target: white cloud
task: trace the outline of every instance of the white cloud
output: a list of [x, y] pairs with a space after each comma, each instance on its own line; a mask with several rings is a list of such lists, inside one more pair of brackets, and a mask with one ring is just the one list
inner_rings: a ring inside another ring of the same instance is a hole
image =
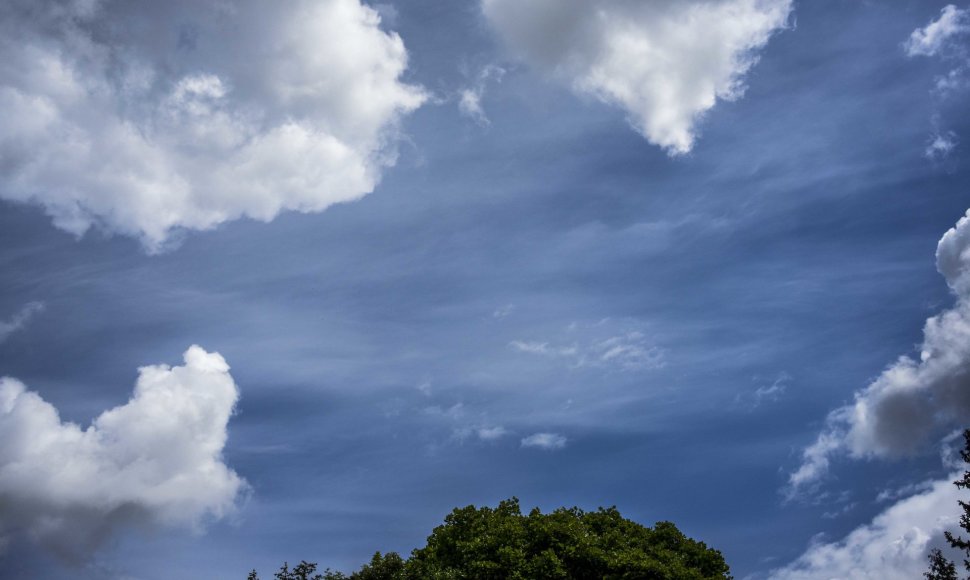
[[[965, 91], [968, 86], [968, 71], [970, 71], [970, 61], [965, 41], [970, 30], [970, 9], [960, 9], [953, 5], [948, 5], [942, 9], [939, 17], [924, 27], [914, 30], [903, 46], [908, 57], [936, 57], [948, 62], [956, 61], [957, 65], [945, 74], [936, 77], [933, 93], [940, 99], [946, 99], [956, 93]], [[937, 128], [931, 136], [924, 150], [924, 156], [933, 161], [944, 161], [956, 147], [958, 143], [956, 134], [951, 131], [942, 131]]]
[[498, 308], [493, 312], [492, 317], [497, 319], [501, 319], [505, 318], [509, 316], [514, 312], [515, 308], [515, 304], [508, 304], [499, 308]]
[[481, 105], [481, 93], [472, 89], [467, 89], [460, 90], [458, 105], [459, 110], [461, 114], [474, 120], [481, 126], [488, 126], [490, 122], [485, 113]]
[[454, 422], [458, 422], [464, 419], [466, 412], [464, 404], [459, 402], [447, 407], [436, 405], [428, 406], [423, 409], [423, 413], [429, 416], [445, 419]]
[[907, 484], [896, 488], [888, 488], [879, 492], [876, 498], [876, 502], [880, 503], [899, 500], [901, 498], [929, 491], [932, 487], [933, 481], [931, 481]]
[[521, 446], [541, 449], [546, 450], [558, 450], [564, 448], [567, 442], [567, 438], [561, 434], [543, 432], [533, 434], [521, 439]]
[[815, 442], [802, 451], [802, 462], [798, 469], [789, 475], [787, 495], [788, 499], [792, 499], [807, 489], [814, 487], [828, 472], [831, 461], [830, 456], [836, 452], [842, 450], [844, 445], [844, 434], [831, 430], [820, 433]]
[[502, 426], [495, 426], [493, 427], [482, 427], [477, 429], [476, 432], [478, 438], [484, 441], [493, 441], [502, 438], [510, 433]]
[[786, 372], [782, 371], [769, 383], [764, 383], [752, 392], [744, 393], [739, 393], [735, 398], [735, 404], [745, 407], [749, 410], [754, 410], [766, 403], [773, 403], [779, 401], [786, 392], [793, 377]]
[[572, 368], [593, 368], [631, 372], [660, 368], [665, 365], [665, 350], [650, 343], [644, 333], [639, 330], [626, 328], [607, 319], [592, 325], [571, 324], [563, 337], [564, 343], [555, 344], [545, 341], [536, 341], [514, 340], [509, 343], [509, 347], [517, 352], [564, 360]]
[[37, 302], [29, 302], [7, 321], [0, 321], [0, 343], [4, 342], [12, 334], [24, 328], [37, 313], [43, 311], [44, 307], [43, 303]]
[[397, 8], [393, 4], [385, 3], [377, 3], [370, 6], [378, 12], [381, 18], [381, 23], [386, 27], [392, 27], [396, 26], [400, 17], [400, 14]]
[[[462, 444], [471, 439], [476, 439], [481, 442], [492, 443], [497, 441], [512, 434], [509, 430], [500, 425], [479, 424], [478, 426], [472, 425], [464, 425], [453, 428], [451, 434], [451, 438], [458, 443]], [[461, 417], [456, 417], [454, 422], [460, 422]]]
[[638, 331], [633, 331], [592, 342], [583, 357], [579, 362], [579, 366], [593, 366], [612, 367], [627, 371], [636, 371], [646, 369], [660, 368], [665, 364], [664, 351], [658, 347], [647, 344], [645, 335]]
[[886, 509], [868, 524], [858, 527], [841, 540], [829, 543], [815, 542], [794, 562], [783, 568], [772, 571], [769, 577], [775, 580], [828, 580], [837, 578], [845, 580], [877, 578], [887, 580], [920, 578], [928, 567], [927, 554], [932, 547], [941, 547], [944, 528], [953, 528], [959, 508], [957, 501], [960, 497], [959, 491], [951, 482], [962, 474], [957, 472], [942, 480], [927, 482], [919, 486], [922, 492], [902, 500]]
[[921, 450], [932, 437], [941, 435], [945, 430], [970, 421], [970, 391], [967, 387], [970, 376], [970, 211], [939, 240], [936, 256], [937, 267], [957, 299], [954, 307], [926, 321], [919, 359], [904, 355], [890, 366], [866, 388], [856, 393], [853, 403], [833, 411], [827, 419], [827, 426], [815, 442], [804, 451], [802, 465], [789, 478], [792, 494], [813, 484], [827, 472], [831, 455], [845, 452], [854, 457], [888, 457], [912, 454]]
[[935, 81], [934, 90], [935, 94], [942, 98], [946, 98], [956, 93], [964, 91], [970, 86], [970, 81], [967, 77], [970, 66], [962, 65], [949, 71], [947, 74], [936, 77]]
[[566, 81], [578, 92], [622, 108], [637, 131], [672, 154], [688, 153], [696, 138], [695, 123], [720, 100], [734, 100], [744, 93], [743, 77], [757, 61], [757, 51], [765, 46], [772, 34], [786, 26], [792, 7], [792, 0], [659, 0], [648, 2], [628, 0], [482, 0], [485, 17], [515, 53], [540, 70]]
[[473, 120], [482, 127], [486, 127], [491, 124], [482, 106], [481, 102], [486, 90], [488, 81], [501, 82], [506, 70], [496, 65], [488, 65], [481, 70], [473, 84], [469, 87], [462, 89], [459, 93], [458, 107], [461, 114]]
[[937, 133], [932, 136], [924, 152], [925, 156], [932, 160], [942, 160], [948, 157], [953, 150], [957, 147], [958, 141], [955, 133], [949, 131], [945, 133]]
[[103, 412], [86, 428], [61, 421], [57, 409], [13, 378], [0, 379], [0, 480], [0, 535], [22, 533], [69, 556], [81, 556], [98, 545], [117, 525], [136, 521], [197, 528], [208, 518], [220, 518], [232, 512], [245, 482], [223, 462], [222, 453], [227, 437], [227, 424], [239, 395], [224, 358], [194, 345], [184, 353], [184, 367], [160, 365], [142, 367], [131, 399], [125, 404]]
[[754, 405], [757, 406], [764, 402], [775, 402], [787, 391], [787, 387], [791, 380], [791, 376], [785, 372], [780, 372], [772, 383], [759, 387], [754, 393]]
[[933, 56], [938, 55], [947, 50], [953, 39], [970, 31], [970, 10], [960, 9], [953, 5], [948, 5], [943, 8], [939, 17], [924, 27], [914, 30], [904, 45], [904, 49], [909, 56]]
[[429, 380], [424, 380], [416, 386], [417, 390], [427, 397], [431, 396], [433, 388], [432, 382]]
[[[423, 90], [400, 81], [409, 60], [401, 37], [381, 29], [379, 13], [355, 0], [298, 1], [282, 5], [245, 1], [230, 6], [220, 2], [131, 3], [102, 10], [93, 2], [85, 11], [67, 11], [57, 1], [14, 0], [0, 19], [0, 76], [0, 197], [42, 205], [58, 227], [79, 235], [93, 226], [139, 238], [149, 251], [160, 251], [178, 229], [203, 230], [244, 216], [267, 222], [284, 210], [318, 212], [336, 203], [358, 199], [375, 189], [384, 167], [394, 164], [398, 121], [425, 101]], [[159, 41], [181, 30], [189, 40], [179, 43]], [[139, 33], [144, 18], [159, 35]]]
[[578, 355], [578, 346], [550, 346], [548, 342], [526, 341], [514, 340], [508, 345], [514, 350], [524, 353], [541, 355], [553, 357], [572, 357]]

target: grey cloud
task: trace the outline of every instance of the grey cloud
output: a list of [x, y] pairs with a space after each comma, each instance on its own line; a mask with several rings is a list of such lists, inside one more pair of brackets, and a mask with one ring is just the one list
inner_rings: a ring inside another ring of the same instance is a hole
[[937, 267], [956, 297], [955, 307], [925, 321], [923, 341], [918, 358], [902, 356], [864, 389], [856, 393], [853, 403], [833, 411], [828, 418], [827, 427], [803, 453], [802, 464], [789, 478], [791, 494], [812, 485], [827, 472], [831, 456], [838, 453], [847, 453], [853, 457], [890, 457], [912, 454], [923, 449], [928, 441], [947, 429], [970, 422], [970, 211], [940, 239], [937, 250]]

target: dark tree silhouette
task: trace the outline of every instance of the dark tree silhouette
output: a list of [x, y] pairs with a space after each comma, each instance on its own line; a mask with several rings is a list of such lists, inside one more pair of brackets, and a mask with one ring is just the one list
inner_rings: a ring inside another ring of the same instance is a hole
[[958, 580], [955, 565], [945, 557], [939, 549], [935, 549], [930, 552], [929, 558], [931, 562], [930, 570], [923, 575], [928, 580]]
[[[947, 559], [939, 549], [935, 549], [929, 554], [930, 570], [923, 575], [928, 580], [957, 580], [956, 565]], [[956, 535], [946, 530], [944, 536], [951, 547], [964, 553], [963, 563], [966, 570], [970, 572], [970, 540], [965, 539], [962, 535]], [[970, 533], [970, 502], [958, 500], [962, 513], [960, 519], [960, 527], [966, 532]], [[961, 457], [966, 464], [970, 465], [970, 429], [966, 429], [963, 434], [965, 443], [964, 448], [960, 453]], [[970, 489], [970, 470], [964, 472], [962, 478], [952, 483], [960, 489]]]
[[[274, 578], [278, 580], [325, 580], [324, 576], [320, 574], [316, 574], [317, 563], [302, 561], [291, 570], [290, 570], [287, 562], [284, 562], [279, 571], [274, 574]], [[247, 580], [260, 580], [256, 570], [252, 570], [247, 576]]]

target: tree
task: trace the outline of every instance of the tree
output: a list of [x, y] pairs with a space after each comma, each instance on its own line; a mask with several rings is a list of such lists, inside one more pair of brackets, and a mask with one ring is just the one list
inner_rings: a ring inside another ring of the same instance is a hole
[[[946, 558], [939, 549], [935, 549], [929, 554], [930, 570], [923, 575], [928, 580], [957, 580], [956, 568], [955, 564]], [[970, 572], [970, 540], [966, 539], [961, 535], [955, 535], [949, 531], [945, 531], [944, 535], [951, 548], [959, 550], [964, 553], [963, 563], [966, 570]], [[970, 502], [958, 500], [962, 512], [959, 523], [961, 528], [966, 532], [970, 532]], [[970, 429], [966, 429], [963, 434], [965, 443], [964, 448], [960, 453], [962, 459], [966, 464], [970, 464]], [[962, 477], [953, 483], [960, 489], [970, 489], [970, 470], [966, 470]]]
[[958, 580], [955, 565], [945, 557], [939, 549], [935, 549], [930, 552], [929, 558], [931, 562], [930, 570], [923, 575], [928, 580]]
[[501, 501], [496, 508], [468, 506], [456, 509], [446, 516], [444, 523], [433, 530], [424, 547], [415, 549], [407, 560], [393, 552], [375, 554], [369, 563], [349, 576], [327, 570], [322, 580], [595, 580], [730, 580], [729, 569], [720, 552], [686, 536], [671, 522], [661, 522], [649, 528], [622, 517], [615, 507], [586, 512], [578, 508], [561, 508], [545, 515], [537, 508], [523, 516], [517, 498]]
[[719, 552], [686, 537], [671, 522], [661, 522], [651, 529], [622, 517], [615, 507], [587, 513], [577, 508], [561, 508], [545, 515], [535, 508], [526, 516], [521, 515], [518, 499], [502, 501], [495, 509], [470, 506], [454, 510], [428, 539], [426, 547], [414, 551], [407, 563], [407, 578], [438, 577], [471, 578], [485, 580], [524, 579], [581, 579], [592, 578], [608, 580], [627, 578], [684, 579], [702, 580], [730, 578], [729, 569]]
[[315, 573], [317, 567], [316, 563], [301, 561], [298, 565], [294, 567], [292, 571], [288, 569], [288, 563], [284, 562], [280, 569], [273, 576], [278, 580], [324, 580], [324, 576]]
[[352, 580], [389, 580], [400, 577], [405, 568], [405, 561], [401, 556], [394, 552], [390, 552], [382, 556], [381, 552], [376, 552], [372, 558], [370, 563], [362, 567], [361, 570], [352, 575]]

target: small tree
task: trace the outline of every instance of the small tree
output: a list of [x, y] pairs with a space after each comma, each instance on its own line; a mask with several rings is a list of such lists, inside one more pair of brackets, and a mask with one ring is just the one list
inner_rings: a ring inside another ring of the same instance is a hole
[[317, 568], [316, 563], [302, 561], [294, 567], [292, 571], [288, 568], [288, 564], [284, 562], [279, 571], [274, 574], [276, 580], [324, 580], [323, 576], [315, 573]]
[[[928, 572], [924, 573], [924, 577], [928, 580], [957, 580], [956, 568], [955, 564], [946, 558], [939, 549], [935, 549], [928, 556], [931, 564]], [[947, 541], [952, 548], [962, 551], [965, 556], [963, 562], [965, 569], [970, 572], [970, 541], [959, 535], [955, 535], [949, 531], [945, 531], [944, 534]], [[966, 532], [970, 533], [970, 502], [957, 500], [963, 512], [960, 518], [960, 527]], [[961, 457], [966, 464], [970, 464], [970, 428], [963, 432], [965, 443], [964, 448], [960, 453]], [[952, 483], [960, 489], [970, 489], [970, 470], [964, 472], [962, 478]]]

